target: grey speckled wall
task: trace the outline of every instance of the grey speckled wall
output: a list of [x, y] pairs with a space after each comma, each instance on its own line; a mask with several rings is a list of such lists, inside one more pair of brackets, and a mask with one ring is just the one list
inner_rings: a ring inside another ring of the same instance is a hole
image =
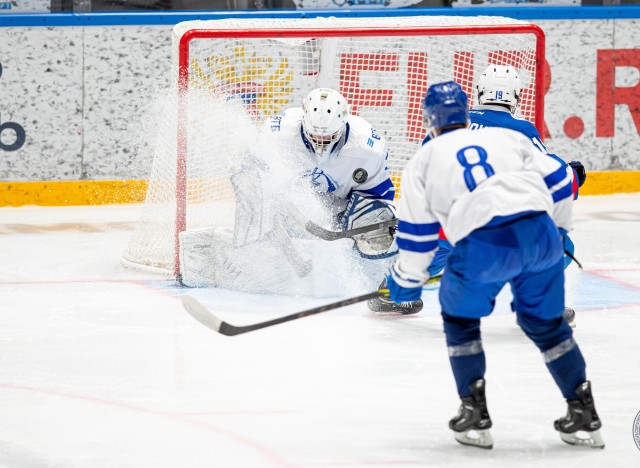
[[[0, 181], [17, 181], [145, 178], [150, 168], [149, 156], [140, 136], [145, 130], [142, 122], [158, 89], [169, 85], [171, 26], [127, 26], [123, 27], [53, 27], [0, 29]], [[634, 119], [640, 123], [640, 20], [635, 20], [540, 21], [547, 35], [547, 57], [551, 72], [551, 79], [546, 97], [546, 122], [549, 134], [546, 141], [550, 150], [567, 159], [580, 159], [592, 170], [640, 170], [640, 137]], [[606, 82], [606, 72], [615, 65], [615, 74]], [[627, 103], [613, 106], [614, 99], [621, 99]]]
[[150, 101], [158, 88], [169, 85], [171, 42], [171, 27], [140, 27], [89, 28], [85, 29], [84, 100], [84, 133], [83, 178], [94, 179], [125, 179], [145, 177], [151, 163], [144, 157], [151, 152], [138, 150], [142, 140], [139, 133], [143, 131], [141, 119], [149, 109]]
[[[95, 179], [125, 179], [146, 177], [150, 163], [142, 157], [149, 151], [139, 151], [140, 122], [156, 89], [169, 83], [171, 27], [130, 26], [126, 27], [0, 28], [0, 127], [0, 168], [0, 181], [19, 181]], [[6, 128], [7, 121], [24, 129], [24, 141], [19, 141], [14, 128]]]
[[[545, 30], [547, 46], [546, 51], [551, 73], [549, 87], [545, 97], [545, 119], [549, 132], [545, 141], [549, 149], [565, 159], [580, 159], [590, 170], [640, 170], [640, 20], [602, 20], [578, 21], [567, 20], [563, 21], [542, 21], [538, 23]], [[616, 99], [622, 100], [625, 104], [613, 105]], [[638, 126], [634, 123], [634, 115]]]
[[[2, 72], [0, 79], [0, 125], [6, 126], [9, 121], [24, 128], [24, 139], [16, 138], [6, 129], [0, 133], [2, 145], [0, 149], [0, 179], [5, 180], [39, 180], [78, 179], [82, 177], [83, 127], [83, 31], [79, 28], [10, 28], [1, 30], [0, 61]], [[14, 151], [7, 151], [7, 146], [20, 148]]]

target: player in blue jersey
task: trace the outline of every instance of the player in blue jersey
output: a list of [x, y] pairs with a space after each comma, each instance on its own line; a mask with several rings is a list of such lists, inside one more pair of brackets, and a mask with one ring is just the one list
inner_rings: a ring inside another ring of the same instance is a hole
[[[563, 159], [554, 154], [550, 153], [543, 143], [539, 132], [535, 126], [527, 120], [516, 116], [519, 103], [522, 85], [517, 70], [511, 66], [495, 65], [491, 64], [484, 71], [476, 85], [476, 105], [469, 113], [470, 123], [469, 128], [473, 130], [486, 127], [494, 127], [509, 128], [517, 131], [530, 138], [532, 142], [545, 153], [559, 161], [565, 167], [569, 166], [575, 172], [573, 185], [574, 199], [578, 194], [578, 189], [586, 179], [586, 172], [584, 166], [578, 161], [572, 161], [566, 164]], [[432, 136], [428, 135], [424, 138], [423, 145], [430, 140]]]
[[403, 174], [403, 196], [399, 204], [396, 241], [399, 248], [398, 257], [387, 280], [390, 298], [395, 301], [410, 301], [420, 297], [423, 283], [430, 278], [428, 268], [438, 247], [438, 233], [441, 227], [453, 247], [443, 274], [439, 295], [449, 356], [461, 403], [458, 415], [450, 420], [449, 425], [459, 443], [485, 448], [492, 448], [491, 425], [485, 392], [485, 359], [480, 330], [480, 319], [492, 313], [497, 295], [508, 282], [514, 295], [512, 305], [522, 329], [539, 349], [551, 375], [568, 404], [567, 414], [555, 421], [554, 426], [563, 441], [575, 445], [604, 448], [600, 431], [601, 423], [595, 408], [590, 382], [586, 378], [585, 362], [571, 329], [564, 319], [564, 268], [561, 230], [570, 231], [572, 224], [572, 179], [560, 162], [543, 154], [526, 136], [514, 130], [495, 127], [472, 131], [467, 128], [469, 115], [467, 97], [456, 82], [431, 85], [424, 100], [425, 126], [431, 129], [434, 140], [422, 147], [409, 162]]
[[[487, 127], [498, 127], [511, 129], [519, 132], [528, 137], [534, 145], [550, 157], [556, 159], [573, 177], [572, 190], [576, 200], [579, 187], [583, 185], [586, 178], [586, 172], [583, 165], [578, 161], [572, 161], [567, 163], [555, 154], [549, 153], [541, 138], [540, 134], [532, 123], [516, 116], [522, 87], [520, 78], [515, 67], [491, 64], [485, 69], [476, 86], [476, 105], [469, 113], [470, 122], [469, 129], [474, 130]], [[432, 272], [439, 271], [445, 266], [446, 259], [452, 248], [446, 239], [440, 239], [440, 249], [431, 266]], [[574, 253], [574, 245], [567, 232], [563, 232], [563, 247], [569, 254], [564, 257], [565, 268], [572, 262], [571, 257]], [[575, 311], [571, 308], [567, 307], [564, 314], [565, 318], [571, 326], [575, 326]], [[423, 144], [430, 140], [431, 136], [427, 135]]]
[[499, 127], [513, 129], [529, 137], [533, 143], [545, 153], [559, 161], [568, 171], [573, 172], [573, 186], [574, 198], [578, 197], [578, 189], [584, 182], [586, 178], [586, 172], [583, 165], [578, 161], [572, 161], [566, 164], [563, 159], [554, 154], [550, 153], [542, 141], [540, 134], [534, 125], [528, 120], [516, 117], [522, 85], [517, 71], [513, 66], [492, 65], [485, 69], [476, 86], [476, 97], [477, 105], [469, 112], [470, 122], [469, 128], [473, 130], [485, 127]]
[[[350, 114], [346, 99], [337, 91], [327, 88], [313, 89], [303, 100], [302, 106], [288, 109], [272, 119], [268, 126], [280, 143], [281, 148], [299, 163], [303, 171], [302, 176], [326, 202], [330, 211], [336, 213], [337, 227], [346, 230], [374, 224], [395, 218], [395, 207], [393, 203], [395, 191], [387, 165], [388, 150], [386, 140], [363, 118]], [[354, 236], [355, 247], [361, 256], [368, 260], [392, 263], [392, 257], [397, 254], [392, 232], [388, 229], [375, 231]], [[399, 304], [384, 298], [369, 301], [369, 307], [372, 311], [411, 314], [419, 312], [423, 305], [421, 299]]]

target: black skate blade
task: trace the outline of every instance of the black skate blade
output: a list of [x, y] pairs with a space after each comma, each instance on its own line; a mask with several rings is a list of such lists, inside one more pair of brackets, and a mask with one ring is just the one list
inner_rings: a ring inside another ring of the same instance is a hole
[[463, 432], [454, 432], [454, 438], [461, 444], [486, 449], [493, 449], [493, 439], [489, 430], [488, 429], [482, 430], [471, 429]]
[[372, 310], [370, 307], [369, 311], [373, 316], [386, 318], [391, 317], [405, 317], [413, 315], [420, 311], [412, 312], [404, 312], [396, 310]]
[[587, 431], [578, 431], [574, 433], [560, 433], [561, 440], [570, 445], [579, 446], [584, 446], [586, 447], [603, 449], [605, 446], [604, 442], [599, 430], [589, 432]]
[[403, 316], [416, 314], [424, 308], [422, 303], [417, 304], [413, 302], [411, 306], [403, 307], [391, 301], [384, 301], [378, 298], [368, 301], [367, 305], [370, 311], [377, 315], [386, 316]]

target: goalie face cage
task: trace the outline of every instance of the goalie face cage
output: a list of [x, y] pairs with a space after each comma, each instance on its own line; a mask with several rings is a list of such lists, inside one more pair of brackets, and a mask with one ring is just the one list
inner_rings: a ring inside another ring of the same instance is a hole
[[[544, 33], [538, 26], [507, 18], [485, 17], [389, 17], [375, 18], [262, 19], [198, 21], [180, 23], [174, 29], [174, 59], [178, 78], [177, 115], [171, 120], [178, 133], [172, 138], [170, 127], [159, 131], [159, 141], [155, 143], [156, 151], [142, 218], [124, 254], [125, 264], [145, 265], [179, 273], [178, 236], [184, 230], [207, 226], [233, 226], [235, 197], [228, 179], [246, 150], [246, 140], [251, 139], [252, 125], [263, 122], [290, 107], [300, 106], [302, 98], [311, 90], [321, 86], [336, 89], [349, 101], [351, 112], [368, 120], [387, 140], [389, 151], [388, 165], [397, 187], [405, 163], [419, 147], [426, 133], [422, 121], [422, 104], [427, 88], [433, 83], [451, 80], [458, 82], [469, 97], [470, 106], [475, 105], [475, 83], [488, 64], [512, 65], [519, 70], [523, 86], [517, 115], [532, 122], [542, 133], [543, 119]], [[220, 107], [220, 97], [244, 108], [244, 114]]]

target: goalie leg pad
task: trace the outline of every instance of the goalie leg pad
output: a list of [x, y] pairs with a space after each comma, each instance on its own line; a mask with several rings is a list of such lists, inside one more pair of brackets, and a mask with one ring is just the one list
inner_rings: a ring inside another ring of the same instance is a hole
[[[395, 208], [392, 203], [382, 200], [366, 198], [356, 194], [351, 197], [343, 214], [342, 219], [342, 230], [357, 228], [393, 219], [395, 218]], [[354, 236], [355, 248], [362, 257], [369, 259], [379, 259], [391, 257], [397, 253], [398, 249], [394, 242], [393, 230], [387, 229], [383, 229]]]
[[271, 216], [269, 212], [270, 207], [263, 202], [266, 196], [264, 189], [265, 181], [268, 177], [265, 166], [251, 154], [247, 154], [242, 162], [241, 169], [230, 177], [236, 200], [236, 205], [233, 242], [235, 247], [240, 247], [255, 242], [263, 240], [271, 228], [270, 224]]
[[[333, 297], [347, 296], [375, 288], [382, 273], [381, 268], [389, 268], [385, 261], [365, 262], [352, 248], [351, 241], [347, 239], [331, 242], [313, 240], [291, 239], [284, 245], [277, 245], [270, 239], [238, 247], [234, 246], [234, 234], [230, 229], [218, 228], [185, 231], [180, 233], [180, 272], [183, 285], [189, 287], [214, 287], [251, 293], [294, 296]], [[299, 258], [286, 258], [296, 252], [305, 252]], [[298, 259], [306, 270], [298, 270]], [[292, 250], [285, 255], [282, 248]]]

